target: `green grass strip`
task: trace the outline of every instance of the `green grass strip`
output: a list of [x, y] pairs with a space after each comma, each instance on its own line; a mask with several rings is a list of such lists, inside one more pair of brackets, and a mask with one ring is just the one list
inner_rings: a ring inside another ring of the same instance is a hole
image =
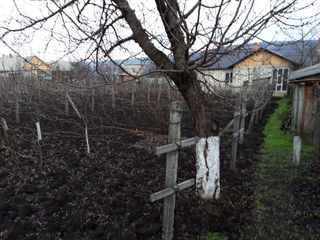
[[297, 210], [296, 212], [293, 202], [294, 199], [289, 190], [290, 185], [295, 178], [301, 173], [305, 171], [312, 159], [313, 147], [303, 139], [301, 159], [301, 165], [295, 166], [292, 162], [293, 140], [294, 136], [290, 133], [281, 130], [281, 120], [288, 111], [287, 99], [277, 101], [278, 106], [273, 114], [269, 118], [264, 129], [264, 143], [261, 152], [261, 160], [257, 166], [257, 172], [255, 177], [256, 185], [256, 191], [254, 197], [255, 208], [253, 214], [253, 224], [248, 227], [248, 239], [311, 239], [310, 236], [305, 236], [305, 230], [301, 230], [301, 226], [295, 225], [295, 219], [300, 216]]

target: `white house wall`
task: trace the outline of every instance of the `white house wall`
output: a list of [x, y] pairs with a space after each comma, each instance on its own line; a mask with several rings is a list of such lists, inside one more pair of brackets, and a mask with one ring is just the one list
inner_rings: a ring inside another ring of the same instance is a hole
[[221, 69], [217, 70], [201, 70], [201, 73], [198, 73], [198, 79], [204, 83], [209, 87], [218, 88], [224, 88], [228, 85], [225, 84], [225, 74], [228, 73], [232, 72], [232, 70], [228, 69], [229, 70], [224, 69]]

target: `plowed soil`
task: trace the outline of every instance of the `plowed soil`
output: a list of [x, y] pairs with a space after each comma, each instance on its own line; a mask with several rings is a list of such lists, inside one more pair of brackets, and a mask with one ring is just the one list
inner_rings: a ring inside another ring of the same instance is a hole
[[[89, 123], [89, 136], [91, 155], [86, 155], [86, 145], [82, 123], [74, 124], [78, 120], [70, 118], [57, 121], [42, 120], [43, 141], [37, 142], [34, 123], [28, 121], [18, 124], [8, 121], [10, 130], [8, 136], [0, 135], [0, 239], [13, 240], [125, 239], [161, 239], [162, 211], [163, 201], [149, 202], [150, 194], [163, 189], [165, 176], [165, 156], [155, 156], [151, 149], [166, 142], [165, 127], [160, 125], [156, 119], [147, 118], [142, 114], [135, 119], [136, 129], [129, 124], [110, 124]], [[253, 174], [255, 170], [255, 163], [259, 158], [259, 149], [263, 138], [262, 129], [266, 117], [264, 116], [251, 135], [246, 136], [246, 142], [239, 150], [237, 172], [230, 172], [228, 167], [230, 156], [230, 136], [221, 136], [221, 199], [204, 203], [196, 197], [194, 188], [189, 188], [177, 194], [175, 222], [175, 239], [197, 239], [209, 232], [218, 232], [231, 239], [241, 239], [245, 227], [250, 221], [251, 197], [254, 192]], [[178, 183], [196, 176], [194, 148], [180, 150], [179, 160]], [[186, 123], [182, 136], [192, 136], [191, 120]], [[139, 128], [139, 124], [149, 125], [149, 130], [143, 127]], [[156, 130], [152, 131], [152, 123], [157, 124]], [[274, 106], [272, 105], [264, 114], [269, 113]], [[41, 161], [43, 168], [37, 170]], [[166, 113], [161, 114], [167, 118]]]

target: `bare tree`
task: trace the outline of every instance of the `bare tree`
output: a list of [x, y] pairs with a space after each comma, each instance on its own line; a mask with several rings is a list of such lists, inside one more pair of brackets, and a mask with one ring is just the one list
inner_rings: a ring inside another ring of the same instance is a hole
[[[301, 18], [295, 20], [294, 15], [317, 3], [316, 0], [310, 1], [302, 6], [300, 0], [271, 0], [261, 5], [261, 1], [251, 0], [221, 0], [211, 1], [199, 0], [195, 1], [159, 0], [143, 2], [123, 0], [43, 0], [38, 3], [43, 5], [42, 15], [36, 17], [28, 16], [16, 3], [16, 7], [22, 18], [17, 27], [2, 27], [0, 32], [2, 41], [11, 34], [20, 33], [27, 33], [38, 29], [49, 31], [52, 40], [58, 41], [66, 46], [68, 54], [84, 53], [83, 58], [92, 58], [97, 63], [102, 60], [109, 59], [125, 71], [121, 64], [114, 61], [124, 55], [129, 57], [146, 56], [156, 65], [155, 71], [161, 72], [171, 79], [181, 93], [190, 109], [194, 119], [197, 136], [204, 139], [219, 135], [219, 124], [215, 116], [212, 116], [207, 96], [208, 90], [207, 83], [199, 78], [199, 69], [207, 67], [217, 62], [222, 56], [238, 49], [256, 37], [264, 30], [277, 24], [294, 27], [301, 24]], [[204, 159], [208, 158], [208, 150], [211, 145], [206, 142], [202, 148]], [[305, 20], [309, 25], [317, 19], [312, 16]]]

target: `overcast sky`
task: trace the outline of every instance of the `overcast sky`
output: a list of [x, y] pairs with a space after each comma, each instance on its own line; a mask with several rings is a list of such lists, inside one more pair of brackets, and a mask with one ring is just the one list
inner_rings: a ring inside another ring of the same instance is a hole
[[[4, 40], [10, 45], [11, 49], [0, 41], [0, 50], [1, 54], [15, 54], [14, 50], [23, 56], [36, 55], [48, 62], [60, 58], [68, 60], [80, 59], [85, 53], [83, 49], [77, 51], [71, 56], [64, 56], [66, 49], [63, 43], [57, 40], [63, 39], [59, 32], [58, 22], [53, 19], [44, 25], [44, 29], [35, 32], [27, 31], [22, 34], [8, 35]], [[47, 15], [48, 11], [46, 5], [46, 1], [36, 0], [0, 0], [0, 7], [1, 11], [0, 18], [0, 26], [8, 26], [11, 28], [17, 28], [21, 27], [22, 15], [29, 16], [33, 18], [38, 18]], [[159, 19], [155, 18], [153, 14], [156, 10], [155, 9], [154, 1], [150, 0], [142, 1], [131, 1], [135, 9], [137, 14], [147, 20], [146, 25], [148, 30], [156, 32], [161, 32], [161, 25]], [[305, 27], [296, 31], [282, 27], [279, 27], [275, 24], [258, 36], [267, 41], [277, 40], [281, 40], [298, 39], [301, 33], [305, 34], [309, 32], [310, 28]], [[318, 0], [316, 5], [295, 15], [296, 18], [302, 18], [313, 15], [320, 12], [320, 0]], [[265, 0], [257, 0], [255, 6], [255, 14], [262, 14], [269, 6], [270, 2]], [[316, 39], [320, 37], [319, 29], [314, 28], [306, 38]], [[225, 13], [225, 19], [232, 17], [233, 3], [235, 7], [238, 2], [232, 1], [229, 7], [229, 15]], [[93, 9], [88, 9], [87, 14], [90, 18], [95, 19], [95, 13]], [[309, 3], [309, 0], [300, 0], [301, 4]], [[119, 58], [125, 56], [125, 53], [118, 52]], [[50, 32], [51, 27], [55, 27], [55, 32]], [[196, 0], [190, 0], [186, 3], [194, 3]], [[144, 16], [139, 10], [144, 9]], [[206, 1], [212, 4], [215, 1]], [[17, 11], [16, 6], [18, 6], [20, 12]], [[1, 28], [0, 36], [4, 30]], [[52, 36], [57, 39], [53, 40]], [[189, 9], [187, 4], [186, 9]], [[317, 25], [320, 25], [319, 20]]]

